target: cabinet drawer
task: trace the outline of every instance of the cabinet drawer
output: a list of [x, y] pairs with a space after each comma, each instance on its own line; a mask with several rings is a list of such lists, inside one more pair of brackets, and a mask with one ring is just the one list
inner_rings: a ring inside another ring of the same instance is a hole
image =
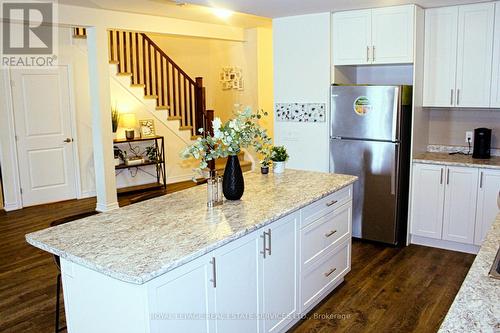
[[301, 272], [301, 304], [303, 309], [307, 308], [314, 302], [323, 296], [323, 293], [332, 285], [336, 282], [338, 278], [345, 275], [350, 269], [350, 262], [351, 240], [350, 240], [324, 255], [322, 259], [316, 262], [309, 268]]
[[316, 220], [332, 211], [341, 206], [352, 199], [352, 185], [337, 192], [331, 194], [306, 207], [301, 210], [301, 228], [303, 228]]
[[346, 238], [346, 235], [350, 235], [350, 229], [352, 218], [352, 203], [349, 202], [335, 210], [331, 211], [310, 224], [301, 230], [300, 236], [301, 252], [301, 261], [302, 265], [309, 265], [322, 254], [333, 248], [337, 244]]

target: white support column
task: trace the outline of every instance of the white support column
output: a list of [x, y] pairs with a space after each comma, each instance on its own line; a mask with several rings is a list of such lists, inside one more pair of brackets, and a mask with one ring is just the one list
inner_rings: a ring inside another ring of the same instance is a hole
[[93, 27], [87, 29], [90, 92], [92, 115], [93, 149], [94, 154], [95, 176], [97, 199], [96, 211], [103, 212], [118, 208], [114, 162], [112, 129], [109, 75], [107, 30], [103, 27]]

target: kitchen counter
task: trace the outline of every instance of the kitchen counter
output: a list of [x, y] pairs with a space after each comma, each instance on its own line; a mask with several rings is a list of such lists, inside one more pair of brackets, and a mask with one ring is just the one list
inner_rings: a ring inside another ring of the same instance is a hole
[[500, 332], [500, 280], [493, 279], [488, 276], [491, 267], [500, 244], [500, 213], [492, 226], [453, 303], [439, 331], [440, 332]]
[[418, 163], [434, 164], [443, 165], [449, 165], [469, 167], [485, 168], [494, 169], [500, 169], [500, 156], [492, 156], [491, 159], [473, 159], [472, 156], [462, 155], [458, 154], [454, 155], [450, 155], [447, 153], [427, 152], [425, 153], [420, 153], [416, 154], [413, 158], [413, 162]]
[[27, 242], [34, 246], [77, 264], [120, 280], [136, 284], [142, 284], [157, 277], [268, 224], [309, 204], [354, 183], [357, 178], [353, 176], [291, 170], [287, 170], [283, 175], [263, 175], [256, 173], [245, 174], [245, 193], [241, 201], [225, 201], [224, 205], [209, 210], [206, 206], [206, 186], [199, 186], [125, 207], [26, 235]]

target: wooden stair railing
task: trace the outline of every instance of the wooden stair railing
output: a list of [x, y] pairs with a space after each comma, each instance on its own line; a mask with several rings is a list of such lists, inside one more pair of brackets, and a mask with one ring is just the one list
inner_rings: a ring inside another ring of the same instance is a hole
[[160, 48], [144, 33], [114, 30], [108, 30], [109, 52], [109, 63], [118, 65], [118, 75], [125, 75], [130, 76], [132, 86], [144, 88], [145, 98], [156, 99], [156, 110], [167, 110], [169, 120], [180, 120], [180, 130], [190, 130], [192, 137], [199, 135], [197, 129], [202, 128], [208, 133], [211, 129], [211, 123], [213, 119], [213, 110], [206, 110], [205, 101], [205, 91], [202, 78], [198, 77], [194, 80], [183, 70]]

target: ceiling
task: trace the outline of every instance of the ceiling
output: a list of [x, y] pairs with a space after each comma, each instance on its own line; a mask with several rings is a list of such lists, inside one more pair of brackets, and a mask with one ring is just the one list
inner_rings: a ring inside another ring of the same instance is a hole
[[322, 12], [348, 10], [354, 9], [371, 8], [404, 4], [417, 4], [425, 8], [480, 2], [486, 2], [483, 0], [184, 0], [187, 2], [200, 5], [225, 8], [239, 12], [247, 13], [259, 16], [270, 17], [272, 18]]
[[185, 1], [164, 0], [59, 0], [58, 3], [63, 4], [118, 11], [168, 17], [207, 23], [228, 25], [245, 28], [271, 26], [271, 20], [265, 17], [261, 17], [249, 14], [239, 13], [235, 13], [228, 18], [223, 19], [216, 16], [211, 8], [194, 4], [188, 4], [181, 6], [177, 5], [176, 2], [185, 3]]

